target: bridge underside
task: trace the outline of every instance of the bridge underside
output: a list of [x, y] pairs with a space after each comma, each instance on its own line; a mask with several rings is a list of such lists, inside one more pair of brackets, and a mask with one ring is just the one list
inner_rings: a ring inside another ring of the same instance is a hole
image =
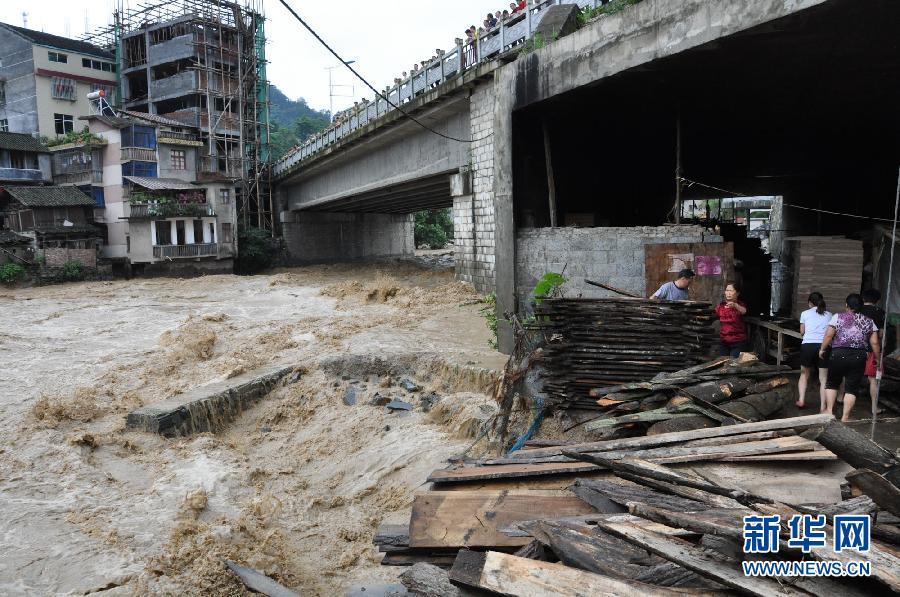
[[451, 194], [450, 173], [444, 173], [423, 178], [408, 182], [390, 185], [373, 191], [362, 193], [331, 201], [326, 204], [300, 208], [300, 211], [346, 213], [344, 212], [369, 213], [407, 214], [425, 210], [449, 207], [454, 203]]
[[[546, 171], [544, 167], [542, 124], [549, 123], [559, 220], [565, 222], [567, 214], [590, 214], [596, 226], [628, 226], [665, 223], [674, 205], [679, 127], [682, 176], [699, 184], [686, 183], [684, 197], [701, 199], [735, 195], [783, 195], [788, 203], [843, 212], [860, 212], [888, 218], [893, 212], [900, 144], [900, 3], [890, 0], [863, 2], [836, 0], [628, 71], [518, 111], [513, 117], [514, 168], [517, 227], [549, 226]], [[796, 212], [796, 233], [846, 233], [865, 221]]]

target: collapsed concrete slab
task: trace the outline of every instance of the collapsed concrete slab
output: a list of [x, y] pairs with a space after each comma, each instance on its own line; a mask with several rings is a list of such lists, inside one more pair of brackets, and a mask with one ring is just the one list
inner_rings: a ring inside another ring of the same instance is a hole
[[128, 414], [126, 424], [129, 429], [154, 433], [167, 437], [177, 437], [206, 432], [218, 432], [261, 398], [273, 390], [277, 383], [293, 371], [294, 366], [281, 365], [247, 373], [231, 379], [202, 386], [163, 402], [139, 408]]

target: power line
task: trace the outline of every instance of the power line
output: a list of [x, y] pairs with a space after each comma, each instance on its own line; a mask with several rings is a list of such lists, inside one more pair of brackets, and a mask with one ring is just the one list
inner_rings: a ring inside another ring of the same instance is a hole
[[307, 31], [308, 31], [335, 57], [345, 66], [378, 97], [382, 98], [387, 103], [406, 117], [424, 129], [441, 137], [449, 140], [464, 143], [470, 143], [483, 140], [491, 136], [494, 133], [490, 133], [479, 139], [460, 139], [440, 132], [428, 126], [395, 104], [387, 97], [377, 90], [357, 71], [349, 64], [309, 25], [303, 20], [285, 0], [278, 0]]

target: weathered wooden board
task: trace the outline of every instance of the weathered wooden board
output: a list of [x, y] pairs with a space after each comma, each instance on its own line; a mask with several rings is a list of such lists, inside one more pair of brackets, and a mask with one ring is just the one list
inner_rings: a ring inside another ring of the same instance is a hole
[[868, 469], [859, 469], [846, 475], [847, 481], [873, 500], [878, 506], [896, 516], [900, 516], [900, 490], [880, 475]]
[[569, 462], [534, 464], [514, 464], [478, 467], [466, 467], [437, 470], [431, 473], [427, 480], [434, 483], [450, 483], [510, 478], [522, 478], [574, 473], [583, 474], [604, 471], [603, 467], [579, 462]]
[[[725, 284], [734, 278], [734, 252], [733, 243], [674, 243], [670, 244], [645, 245], [646, 296], [651, 296], [663, 284], [677, 278], [677, 270], [685, 267], [693, 269], [696, 274], [690, 290], [691, 300], [717, 304], [722, 300]], [[718, 260], [720, 269], [718, 274], [703, 268], [697, 260], [698, 255]], [[681, 259], [672, 256], [687, 256], [691, 259]]]
[[689, 595], [710, 595], [718, 593], [658, 587], [633, 581], [628, 581], [584, 571], [561, 564], [536, 561], [492, 551], [480, 552], [462, 550], [450, 572], [450, 580], [467, 586], [484, 589], [505, 595], [536, 597], [583, 597], [587, 595], [599, 597], [620, 597], [624, 595], [640, 595], [650, 597], [665, 597]]
[[529, 539], [507, 536], [498, 530], [502, 526], [517, 521], [553, 516], [571, 516], [589, 514], [596, 510], [575, 496], [541, 495], [540, 491], [520, 492], [433, 492], [417, 494], [414, 499], [410, 525], [410, 548], [493, 547], [519, 547], [527, 543]]

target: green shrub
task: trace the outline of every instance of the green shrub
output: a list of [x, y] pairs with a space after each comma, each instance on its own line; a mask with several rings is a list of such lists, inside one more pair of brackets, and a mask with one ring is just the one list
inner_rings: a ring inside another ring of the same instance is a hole
[[7, 263], [0, 266], [0, 282], [7, 284], [13, 283], [24, 277], [25, 273], [25, 269], [22, 265], [15, 263]]
[[238, 237], [238, 253], [235, 263], [235, 273], [242, 275], [248, 275], [257, 273], [272, 266], [275, 253], [275, 245], [270, 233], [262, 229], [253, 227], [245, 228], [240, 225]]
[[496, 350], [498, 346], [497, 333], [497, 322], [498, 322], [496, 310], [496, 293], [493, 292], [483, 297], [483, 302], [485, 306], [480, 309], [480, 313], [485, 319], [488, 327], [492, 334], [492, 336], [489, 340], [489, 345]]
[[540, 304], [541, 300], [545, 298], [552, 298], [562, 296], [561, 288], [568, 280], [561, 274], [550, 272], [545, 273], [532, 292], [532, 302], [535, 304]]
[[84, 266], [79, 260], [71, 259], [66, 261], [66, 262], [61, 269], [61, 275], [64, 280], [69, 281], [78, 281], [84, 279]]
[[599, 15], [616, 13], [631, 5], [638, 4], [641, 0], [614, 0], [604, 5], [595, 8], [585, 7], [578, 17], [579, 24], [583, 25], [592, 20]]
[[432, 249], [442, 249], [453, 236], [453, 224], [449, 208], [417, 212], [415, 216], [414, 241], [416, 247], [426, 243]]

